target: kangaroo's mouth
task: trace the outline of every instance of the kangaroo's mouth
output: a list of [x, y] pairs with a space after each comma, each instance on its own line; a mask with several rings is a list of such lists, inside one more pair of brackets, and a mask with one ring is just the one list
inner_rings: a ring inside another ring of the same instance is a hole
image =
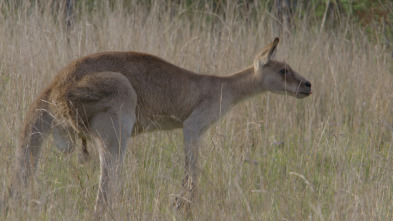
[[283, 91], [270, 91], [276, 94], [280, 94], [287, 95], [295, 97], [299, 99], [307, 97], [312, 94], [312, 91], [310, 90], [300, 90], [296, 91], [287, 90]]
[[299, 92], [295, 94], [295, 97], [300, 99], [303, 98], [307, 97], [313, 93], [310, 91], [308, 92]]

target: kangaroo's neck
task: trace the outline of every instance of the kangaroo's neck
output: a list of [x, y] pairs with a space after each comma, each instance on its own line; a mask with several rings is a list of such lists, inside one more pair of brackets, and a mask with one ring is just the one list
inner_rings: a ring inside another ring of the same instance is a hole
[[226, 77], [227, 85], [228, 83], [228, 89], [230, 90], [233, 97], [233, 101], [235, 104], [247, 98], [262, 92], [264, 91], [261, 85], [261, 80], [259, 76], [254, 73], [254, 67], [250, 67], [233, 74]]

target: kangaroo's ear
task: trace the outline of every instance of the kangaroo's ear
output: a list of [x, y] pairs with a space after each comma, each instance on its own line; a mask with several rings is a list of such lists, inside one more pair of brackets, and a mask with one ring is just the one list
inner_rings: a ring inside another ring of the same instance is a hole
[[261, 53], [257, 55], [254, 61], [254, 67], [256, 71], [258, 70], [265, 65], [275, 56], [278, 43], [279, 43], [279, 38], [275, 38], [275, 40], [263, 49]]

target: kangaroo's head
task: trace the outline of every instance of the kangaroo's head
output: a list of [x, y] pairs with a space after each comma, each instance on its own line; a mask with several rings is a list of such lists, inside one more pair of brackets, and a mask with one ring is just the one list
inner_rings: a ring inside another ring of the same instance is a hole
[[308, 96], [312, 93], [311, 88], [311, 83], [292, 69], [289, 65], [283, 62], [272, 60], [276, 52], [277, 46], [280, 38], [276, 38], [271, 44], [264, 48], [260, 54], [255, 58], [254, 63], [254, 69], [255, 73], [261, 81], [261, 85], [264, 90], [267, 90], [275, 93], [286, 94], [293, 96], [297, 98], [303, 98]]

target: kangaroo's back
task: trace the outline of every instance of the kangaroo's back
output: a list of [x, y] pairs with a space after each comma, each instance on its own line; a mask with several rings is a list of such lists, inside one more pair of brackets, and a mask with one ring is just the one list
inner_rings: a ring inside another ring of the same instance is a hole
[[[137, 121], [134, 128], [134, 132], [137, 133], [144, 131], [159, 129], [171, 129], [181, 127], [183, 122], [190, 114], [201, 98], [210, 94], [207, 90], [209, 84], [213, 83], [215, 78], [212, 76], [203, 76], [181, 68], [152, 55], [134, 52], [107, 52], [86, 56], [72, 62], [61, 70], [48, 88], [52, 89], [49, 98], [55, 104], [56, 112], [55, 116], [61, 118], [64, 116], [75, 115], [73, 109], [70, 105], [70, 92], [76, 87], [81, 87], [85, 78], [94, 78], [95, 74], [108, 71], [121, 73], [128, 79], [135, 91], [137, 96]], [[100, 91], [100, 88], [89, 88], [89, 91], [95, 92]], [[205, 85], [207, 88], [199, 88], [199, 85]]]

